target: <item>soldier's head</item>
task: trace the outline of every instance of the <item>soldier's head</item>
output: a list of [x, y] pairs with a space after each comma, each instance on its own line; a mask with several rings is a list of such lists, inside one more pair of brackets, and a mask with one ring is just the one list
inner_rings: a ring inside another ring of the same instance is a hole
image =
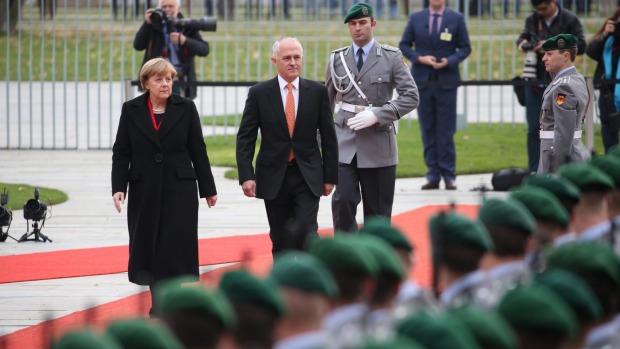
[[357, 3], [350, 8], [343, 23], [348, 24], [349, 31], [352, 39], [357, 46], [362, 47], [368, 43], [373, 39], [373, 32], [376, 25], [376, 21], [374, 18], [374, 12], [372, 7], [365, 3]]
[[572, 66], [575, 60], [577, 52], [577, 37], [571, 34], [560, 34], [550, 38], [543, 43], [542, 48], [545, 52], [543, 59], [546, 70], [550, 73], [557, 73], [566, 68]]
[[485, 226], [493, 242], [494, 248], [491, 253], [500, 258], [524, 258], [530, 237], [535, 233], [536, 226], [532, 215], [520, 201], [513, 199], [502, 200], [493, 198], [484, 202], [479, 212], [479, 219]]
[[280, 76], [289, 83], [295, 80], [300, 75], [303, 61], [303, 48], [298, 39], [290, 37], [284, 37], [274, 42], [272, 49], [272, 61], [276, 67]]

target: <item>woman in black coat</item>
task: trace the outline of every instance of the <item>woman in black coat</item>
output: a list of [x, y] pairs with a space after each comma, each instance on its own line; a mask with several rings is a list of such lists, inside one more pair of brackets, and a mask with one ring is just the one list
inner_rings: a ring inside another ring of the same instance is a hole
[[618, 108], [620, 96], [620, 84], [602, 84], [601, 82], [605, 80], [616, 79], [620, 78], [620, 28], [617, 24], [620, 20], [620, 7], [618, 7], [612, 17], [607, 18], [586, 49], [586, 54], [591, 58], [598, 62], [595, 72], [593, 81], [594, 87], [600, 90], [600, 95], [598, 101], [601, 123], [601, 131], [604, 148], [606, 153], [615, 145], [619, 143], [620, 119], [620, 108]]
[[198, 275], [198, 204], [197, 185], [199, 197], [205, 197], [209, 207], [214, 206], [217, 200], [216, 189], [202, 133], [201, 124], [195, 104], [190, 100], [171, 94], [172, 84], [176, 73], [172, 65], [160, 57], [146, 62], [140, 71], [140, 80], [145, 93], [123, 105], [116, 138], [113, 148], [112, 183], [113, 200], [117, 211], [121, 213], [121, 204], [128, 198], [127, 216], [129, 232], [129, 264], [128, 269], [129, 281], [141, 285], [148, 285], [152, 291], [155, 284], [162, 280], [181, 275]]

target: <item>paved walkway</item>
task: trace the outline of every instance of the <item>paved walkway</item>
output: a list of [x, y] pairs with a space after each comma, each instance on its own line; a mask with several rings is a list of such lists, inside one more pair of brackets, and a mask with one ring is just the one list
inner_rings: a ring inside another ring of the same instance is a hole
[[[52, 239], [54, 243], [16, 242], [10, 239], [0, 245], [0, 255], [27, 254], [48, 251], [68, 250], [82, 248], [127, 245], [126, 215], [116, 213], [112, 202], [110, 188], [111, 150], [89, 151], [14, 151], [0, 151], [0, 182], [23, 183], [61, 189], [69, 195], [69, 201], [50, 207], [50, 215], [42, 231]], [[0, 336], [55, 318], [132, 295], [145, 290], [128, 282], [126, 273], [108, 275], [0, 284]], [[236, 181], [224, 179], [225, 168], [213, 168], [218, 190], [218, 202], [214, 208], [209, 209], [203, 200], [200, 205], [199, 220], [199, 238], [265, 233], [269, 230], [262, 201], [244, 197]], [[480, 199], [479, 193], [469, 190], [483, 183], [490, 185], [490, 174], [461, 176], [458, 179], [459, 190], [451, 192], [442, 190], [422, 192], [419, 188], [424, 182], [423, 178], [397, 179], [394, 214], [400, 213], [431, 204], [446, 204], [453, 200], [459, 204], [478, 204]], [[323, 197], [320, 204], [319, 217], [319, 228], [331, 228], [330, 197]], [[9, 233], [18, 239], [26, 230], [25, 221], [18, 210]], [[19, 268], [19, 265], [1, 265], [0, 273], [6, 268]], [[41, 198], [46, 199], [43, 191]]]

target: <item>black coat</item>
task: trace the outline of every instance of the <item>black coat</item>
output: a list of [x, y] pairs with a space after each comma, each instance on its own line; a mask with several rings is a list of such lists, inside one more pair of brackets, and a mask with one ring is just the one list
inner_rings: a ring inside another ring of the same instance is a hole
[[[292, 140], [289, 133], [279, 85], [277, 77], [250, 87], [241, 123], [238, 131], [236, 153], [240, 185], [247, 180], [256, 180], [256, 197], [272, 201], [279, 192], [285, 177], [289, 153], [292, 147], [299, 168], [309, 188], [315, 196], [321, 197], [324, 183], [337, 184], [338, 174], [338, 145], [326, 86], [313, 81], [300, 78], [298, 108]], [[261, 133], [260, 149], [256, 159], [256, 172], [252, 166], [257, 136], [259, 128]], [[320, 133], [321, 145], [317, 139], [317, 129]]]
[[[597, 64], [593, 79], [594, 87], [600, 89], [601, 87], [601, 80], [605, 80], [605, 68], [603, 54], [605, 43], [608, 37], [605, 37], [601, 34], [597, 35], [587, 47], [586, 52], [588, 56], [597, 62]], [[616, 37], [614, 40], [612, 52], [612, 70], [611, 79], [615, 79], [616, 73], [618, 68], [618, 61], [620, 57], [620, 38]], [[614, 85], [606, 85], [607, 88], [612, 88]]]
[[112, 192], [127, 192], [127, 216], [129, 232], [129, 280], [140, 285], [153, 285], [160, 280], [184, 274], [198, 275], [198, 244], [197, 240], [198, 210], [198, 191], [200, 197], [209, 197], [217, 194], [207, 154], [198, 113], [194, 103], [190, 100], [174, 95], [169, 98], [159, 133], [155, 131], [147, 105], [148, 94], [144, 94], [123, 104], [116, 140], [113, 147], [112, 182]]
[[[199, 32], [194, 30], [184, 30], [180, 32], [187, 37], [185, 44], [180, 46], [180, 51], [179, 58], [183, 67], [184, 73], [186, 76], [186, 81], [195, 82], [196, 78], [195, 55], [206, 57], [209, 52], [209, 44], [203, 40]], [[134, 49], [138, 51], [146, 50], [142, 65], [150, 59], [162, 56], [162, 52], [165, 45], [165, 40], [163, 30], [161, 23], [157, 24], [149, 24], [144, 22], [134, 37]], [[197, 86], [187, 86], [184, 91], [186, 97], [192, 99], [196, 98], [197, 90]], [[184, 18], [180, 13], [177, 18]]]

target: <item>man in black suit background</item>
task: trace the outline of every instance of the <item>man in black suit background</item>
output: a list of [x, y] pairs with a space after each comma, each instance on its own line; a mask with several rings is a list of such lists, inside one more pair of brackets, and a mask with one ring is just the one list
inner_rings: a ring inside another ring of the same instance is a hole
[[[276, 41], [272, 48], [272, 61], [278, 70], [278, 77], [250, 87], [237, 137], [236, 154], [240, 183], [246, 196], [264, 199], [270, 230], [273, 254], [286, 249], [301, 249], [308, 235], [315, 235], [318, 229], [317, 217], [320, 195], [329, 196], [337, 182], [338, 170], [338, 155], [337, 142], [327, 89], [324, 85], [299, 77], [303, 60], [303, 47], [296, 38], [285, 37]], [[256, 170], [252, 165], [259, 128], [261, 132], [261, 144], [256, 160]], [[320, 143], [317, 136], [317, 129], [320, 134]]]

